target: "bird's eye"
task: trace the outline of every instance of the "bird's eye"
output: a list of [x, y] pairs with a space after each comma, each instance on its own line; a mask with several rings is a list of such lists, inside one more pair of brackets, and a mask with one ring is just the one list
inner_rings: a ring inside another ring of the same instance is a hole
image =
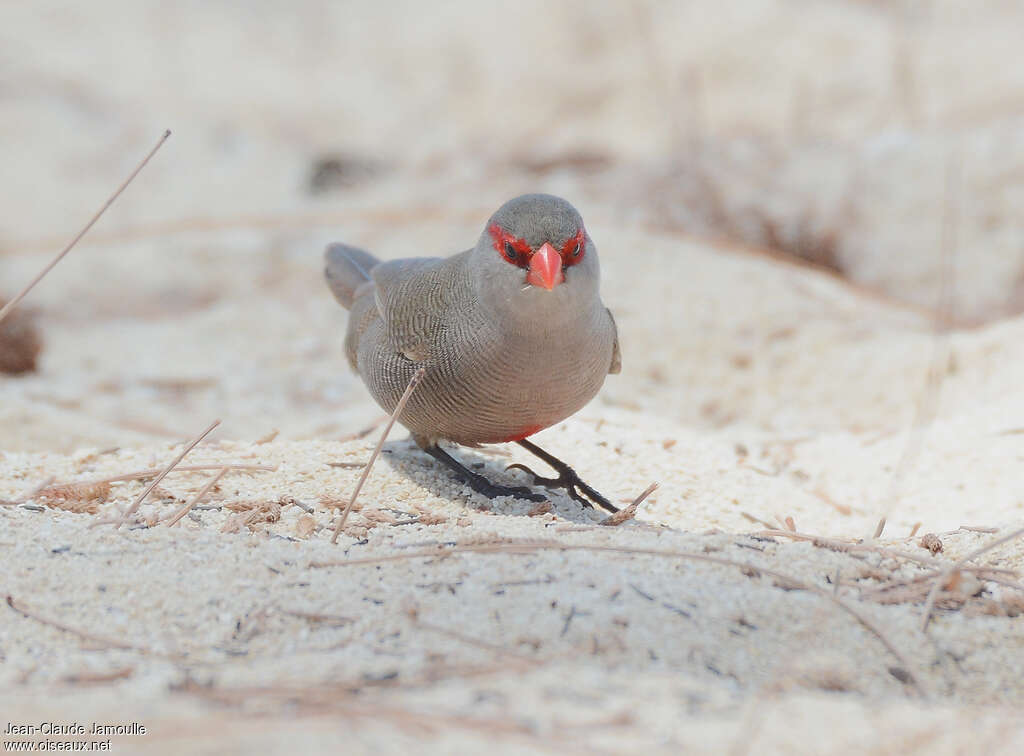
[[518, 261], [518, 253], [513, 247], [511, 243], [506, 241], [504, 249], [505, 249], [505, 255], [509, 261], [514, 262]]
[[574, 247], [571, 253], [571, 257], [576, 258], [580, 257], [582, 246], [577, 242]]

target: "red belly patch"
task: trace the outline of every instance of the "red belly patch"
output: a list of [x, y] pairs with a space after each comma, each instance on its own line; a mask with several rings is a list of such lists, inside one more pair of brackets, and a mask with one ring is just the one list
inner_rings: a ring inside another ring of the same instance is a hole
[[507, 438], [502, 439], [499, 443], [512, 442], [522, 440], [531, 435], [543, 429], [546, 426], [540, 425], [531, 425], [526, 427]]

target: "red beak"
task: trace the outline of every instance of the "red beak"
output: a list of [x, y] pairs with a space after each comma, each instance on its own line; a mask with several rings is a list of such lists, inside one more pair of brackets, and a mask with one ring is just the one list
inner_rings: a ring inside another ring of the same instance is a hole
[[529, 263], [529, 271], [526, 279], [529, 284], [551, 290], [565, 280], [562, 268], [562, 258], [550, 243], [544, 243], [531, 257]]

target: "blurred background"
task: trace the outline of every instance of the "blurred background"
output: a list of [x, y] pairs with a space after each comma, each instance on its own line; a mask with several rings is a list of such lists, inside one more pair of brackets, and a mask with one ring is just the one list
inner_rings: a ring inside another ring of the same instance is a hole
[[489, 214], [513, 194], [540, 190], [564, 195], [580, 208], [601, 251], [605, 293], [623, 332], [624, 374], [610, 380], [598, 403], [702, 428], [892, 431], [910, 424], [934, 350], [936, 318], [960, 327], [958, 371], [948, 395], [993, 401], [1020, 383], [1017, 370], [992, 378], [1014, 340], [998, 329], [1024, 307], [1024, 60], [1020, 44], [1024, 7], [1010, 0], [655, 2], [150, 2], [110, 0], [94, 3], [5, 3], [0, 11], [0, 295], [10, 297], [70, 238], [167, 127], [172, 139], [83, 243], [29, 296], [14, 351], [39, 353], [32, 372], [0, 379], [0, 448], [60, 450], [190, 436], [214, 417], [224, 418], [223, 436], [253, 440], [277, 428], [287, 438], [338, 438], [357, 432], [380, 416], [340, 354], [345, 318], [321, 281], [320, 254], [326, 242], [345, 239], [387, 257], [453, 253], [472, 245]]

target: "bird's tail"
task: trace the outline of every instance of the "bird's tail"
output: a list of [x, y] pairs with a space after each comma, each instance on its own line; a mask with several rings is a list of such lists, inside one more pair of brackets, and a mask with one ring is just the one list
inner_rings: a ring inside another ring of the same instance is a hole
[[369, 253], [361, 249], [340, 243], [336, 243], [328, 246], [325, 252], [325, 274], [328, 285], [338, 302], [347, 309], [351, 308], [356, 289], [365, 282], [370, 280], [370, 270], [380, 262]]

